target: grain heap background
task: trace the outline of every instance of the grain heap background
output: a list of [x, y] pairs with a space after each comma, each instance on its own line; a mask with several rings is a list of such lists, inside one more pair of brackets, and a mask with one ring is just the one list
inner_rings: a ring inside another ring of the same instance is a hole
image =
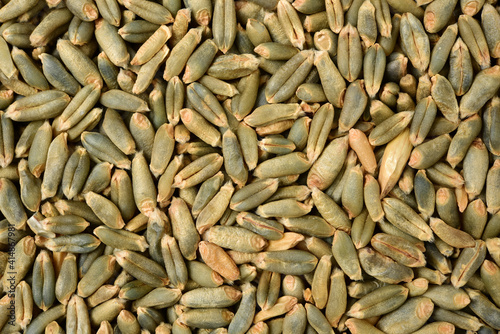
[[495, 0], [249, 0], [165, 0], [157, 2], [142, 0], [0, 0], [0, 211], [1, 333], [338, 333], [496, 333], [500, 328], [500, 159], [500, 9]]

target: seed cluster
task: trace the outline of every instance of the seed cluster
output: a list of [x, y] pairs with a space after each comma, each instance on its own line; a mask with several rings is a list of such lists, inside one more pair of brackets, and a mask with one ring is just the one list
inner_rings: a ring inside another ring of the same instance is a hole
[[0, 223], [0, 333], [230, 333], [309, 333], [451, 333], [458, 332], [497, 333], [500, 327], [500, 7], [493, 0], [185, 0], [0, 0], [0, 211], [4, 218]]

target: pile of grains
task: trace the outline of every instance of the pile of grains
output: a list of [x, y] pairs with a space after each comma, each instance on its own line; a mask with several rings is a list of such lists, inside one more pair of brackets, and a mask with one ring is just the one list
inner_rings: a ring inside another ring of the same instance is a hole
[[492, 0], [183, 0], [0, 0], [0, 214], [0, 333], [165, 333], [294, 334], [369, 333], [497, 333], [500, 327], [500, 7]]

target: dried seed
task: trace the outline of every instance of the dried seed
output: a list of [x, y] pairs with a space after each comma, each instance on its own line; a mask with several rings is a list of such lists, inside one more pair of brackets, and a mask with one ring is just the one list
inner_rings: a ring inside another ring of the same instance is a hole
[[[482, 9], [481, 18], [481, 23], [489, 49], [491, 57], [498, 58], [499, 54], [498, 43], [499, 39], [498, 30], [496, 27], [498, 27], [499, 19], [498, 13], [494, 10], [493, 6], [488, 3], [485, 3]], [[479, 6], [477, 6], [475, 11], [479, 10]], [[474, 2], [471, 3], [474, 4]]]
[[167, 233], [171, 233], [169, 224], [168, 223], [168, 219], [165, 213], [157, 208], [156, 208], [150, 213], [147, 224], [145, 237], [149, 246], [148, 252], [150, 256], [153, 260], [161, 265], [164, 265], [163, 261], [163, 257], [161, 251], [161, 240], [163, 236]]
[[144, 296], [134, 301], [132, 305], [133, 312], [139, 308], [145, 308], [149, 307], [154, 308], [164, 308], [169, 307], [173, 305], [178, 302], [181, 297], [181, 291], [177, 289], [171, 289], [164, 287], [157, 287], [148, 293]]
[[93, 233], [105, 244], [110, 247], [141, 252], [145, 251], [149, 247], [144, 237], [128, 231], [124, 230], [118, 230], [112, 229], [104, 226], [100, 226], [95, 229]]
[[341, 29], [339, 35], [337, 55], [338, 63], [337, 64], [339, 71], [345, 79], [351, 82], [355, 81], [358, 77], [361, 71], [363, 58], [362, 53], [361, 43], [358, 31], [350, 22]]
[[106, 321], [110, 321], [114, 320], [125, 307], [125, 301], [118, 298], [114, 298], [107, 301], [93, 308], [90, 312], [90, 320], [92, 326], [96, 326]]
[[148, 285], [145, 283], [139, 280], [133, 280], [133, 281], [126, 283], [120, 290], [119, 294], [119, 298], [125, 299], [128, 300], [136, 300], [144, 296], [148, 293], [153, 290], [153, 287]]
[[41, 70], [36, 66], [26, 52], [21, 49], [14, 47], [11, 52], [12, 58], [21, 75], [26, 82], [31, 86], [41, 90], [49, 90], [49, 85]]
[[196, 230], [195, 226], [188, 208], [185, 202], [181, 199], [173, 198], [169, 211], [172, 227], [173, 236], [178, 240], [180, 251], [187, 260], [194, 260], [196, 256], [196, 251], [200, 237]]
[[488, 159], [486, 147], [480, 139], [474, 139], [466, 153], [463, 161], [464, 183], [465, 189], [469, 197], [474, 197], [480, 194], [485, 184], [487, 172]]
[[131, 65], [142, 65], [149, 61], [161, 48], [171, 36], [171, 32], [169, 28], [165, 25], [161, 25], [148, 39], [143, 45], [139, 48], [134, 57], [130, 62]]
[[307, 179], [307, 183], [310, 188], [316, 187], [321, 190], [328, 188], [333, 182], [341, 170], [341, 169], [346, 158], [348, 146], [348, 136], [344, 136], [333, 140], [327, 145], [318, 159], [311, 167]]
[[441, 219], [449, 225], [455, 228], [459, 228], [459, 215], [457, 205], [456, 195], [450, 189], [446, 188], [439, 188], [436, 193], [436, 209]]
[[167, 284], [169, 281], [164, 268], [152, 260], [132, 251], [122, 250], [114, 253], [116, 260], [121, 267], [136, 278], [153, 287], [161, 287]]
[[137, 94], [144, 93], [152, 82], [154, 78], [155, 74], [158, 69], [162, 64], [167, 56], [169, 49], [164, 44], [159, 51], [149, 60], [143, 65], [141, 67], [138, 73], [136, 81], [132, 88], [132, 93]]
[[471, 301], [469, 297], [465, 291], [461, 289], [457, 289], [451, 286], [445, 285], [441, 286], [436, 285], [430, 286], [426, 293], [422, 296], [430, 298], [435, 305], [442, 308], [453, 311], [462, 309], [468, 305]]
[[17, 142], [15, 149], [16, 158], [23, 158], [29, 156], [29, 150], [34, 143], [35, 136], [39, 128], [43, 125], [44, 121], [35, 121], [29, 123], [26, 127], [21, 136]]
[[309, 323], [317, 332], [326, 333], [334, 333], [333, 329], [325, 316], [318, 308], [311, 304], [307, 303], [305, 307], [307, 312], [307, 319]]
[[55, 274], [54, 269], [50, 255], [46, 250], [42, 250], [35, 260], [33, 267], [33, 280], [32, 284], [33, 290], [33, 302], [40, 308], [45, 311], [51, 307], [55, 299]]
[[84, 195], [87, 204], [101, 221], [111, 228], [115, 228], [119, 229], [123, 227], [124, 223], [121, 214], [119, 210], [114, 203], [102, 196], [93, 192], [89, 192]]
[[79, 330], [86, 332], [90, 332], [90, 322], [89, 315], [86, 304], [81, 297], [74, 295], [70, 300], [67, 307], [67, 314], [66, 316], [68, 321], [66, 324], [66, 332], [71, 333], [75, 333]]
[[258, 252], [264, 249], [267, 245], [267, 241], [259, 235], [244, 228], [233, 226], [214, 226], [203, 232], [203, 239], [224, 248], [242, 252]]
[[368, 332], [376, 334], [380, 334], [385, 333], [379, 330], [366, 320], [358, 319], [354, 318], [350, 318], [345, 321], [345, 324], [350, 331], [355, 334], [360, 334], [366, 332]]
[[196, 111], [197, 111], [207, 120], [213, 124], [217, 126], [225, 127], [227, 124], [227, 118], [224, 111], [222, 107], [215, 97], [206, 87], [201, 84], [194, 82], [189, 85], [186, 92], [188, 100], [192, 105]]
[[[429, 74], [431, 77], [439, 73], [443, 68], [449, 56], [457, 36], [458, 32], [458, 26], [455, 24], [447, 27], [445, 31], [439, 40], [433, 48], [431, 56], [429, 67]], [[426, 22], [424, 19], [424, 26], [425, 24], [428, 31], [432, 30], [426, 25]], [[430, 9], [427, 15], [428, 17], [431, 15], [432, 9]], [[438, 10], [444, 10], [442, 4]], [[443, 17], [439, 17], [439, 20], [443, 19]], [[429, 25], [429, 20], [427, 22]]]
[[39, 57], [42, 62], [42, 67], [44, 76], [45, 76], [50, 84], [56, 88], [69, 94], [74, 96], [80, 89], [80, 85], [72, 75], [67, 72], [61, 62], [56, 58], [48, 54], [44, 53], [39, 56]]
[[298, 14], [293, 6], [289, 3], [285, 1], [279, 1], [277, 7], [277, 12], [278, 18], [284, 32], [288, 38], [292, 45], [293, 45], [302, 50], [306, 39], [305, 38], [302, 25], [299, 18]]
[[45, 330], [47, 333], [56, 334], [60, 334], [64, 333], [64, 331], [60, 325], [55, 321], [53, 321], [49, 323], [45, 329]]
[[92, 191], [98, 193], [102, 192], [110, 184], [111, 178], [111, 173], [113, 165], [107, 162], [102, 162], [95, 165], [89, 175], [82, 190], [82, 194]]
[[54, 233], [61, 234], [77, 234], [83, 232], [90, 224], [82, 218], [74, 215], [62, 215], [60, 216], [48, 217], [42, 220], [40, 223], [42, 226], [43, 230]]
[[428, 289], [429, 285], [429, 283], [427, 279], [423, 278], [417, 278], [412, 281], [404, 284], [404, 286], [408, 288], [409, 290], [409, 296], [411, 297], [415, 297], [423, 295]]
[[426, 265], [424, 255], [415, 245], [407, 244], [407, 242], [404, 238], [382, 233], [372, 236], [371, 243], [374, 249], [402, 264], [409, 267], [418, 267]]
[[62, 252], [85, 253], [89, 253], [95, 250], [99, 246], [101, 242], [96, 238], [89, 234], [81, 233], [82, 234], [61, 236], [55, 238], [46, 240], [44, 244], [45, 247], [53, 252]]
[[135, 205], [133, 197], [132, 187], [132, 183], [129, 176], [125, 171], [121, 170], [116, 170], [112, 177], [111, 182], [111, 198], [112, 202], [116, 204], [120, 211], [124, 220], [130, 220], [133, 216], [135, 212]]
[[61, 181], [63, 176], [63, 175], [57, 171], [60, 171], [66, 163], [69, 155], [67, 143], [67, 134], [63, 133], [55, 138], [50, 145], [47, 154], [47, 163], [41, 187], [42, 200], [43, 199], [54, 196]]
[[318, 259], [308, 252], [297, 250], [284, 250], [286, 251], [266, 252], [259, 253], [252, 261], [259, 269], [278, 272], [282, 274], [293, 275], [299, 275], [310, 272], [313, 270], [317, 263]]
[[[254, 176], [261, 178], [273, 178], [302, 173], [308, 170], [310, 166], [310, 164], [305, 154], [298, 152], [294, 152], [282, 156], [278, 156], [274, 158], [267, 160], [262, 163], [258, 165], [254, 171]], [[280, 170], [276, 168], [278, 166], [283, 168]]]
[[244, 159], [238, 139], [234, 133], [230, 130], [227, 130], [224, 134], [222, 140], [222, 149], [224, 160], [224, 165], [226, 172], [229, 176], [237, 185], [242, 186], [247, 182], [248, 176], [248, 172], [244, 163], [243, 159]]
[[199, 214], [196, 220], [196, 228], [201, 235], [208, 229], [216, 223], [223, 215], [230, 202], [231, 197], [234, 191], [234, 187], [231, 182], [227, 182], [226, 184], [221, 187], [219, 191], [210, 201], [203, 209]]
[[266, 251], [276, 251], [287, 250], [292, 248], [302, 241], [304, 240], [304, 236], [300, 234], [292, 232], [284, 232], [282, 238], [278, 240], [270, 240], [266, 249]]
[[437, 111], [437, 106], [435, 102], [431, 96], [422, 99], [418, 102], [414, 112], [411, 124], [410, 131], [410, 140], [412, 145], [416, 146], [422, 143], [425, 139], [428, 134], [435, 119]]
[[77, 201], [61, 200], [56, 201], [51, 209], [56, 211], [54, 212], [50, 210], [50, 214], [44, 213], [47, 216], [56, 216], [60, 214], [63, 215], [73, 215], [81, 217], [87, 221], [93, 224], [100, 224], [101, 222], [99, 218], [94, 214], [92, 210], [85, 202]]
[[183, 294], [180, 300], [181, 304], [191, 308], [219, 308], [232, 306], [240, 300], [242, 296], [241, 291], [229, 286], [222, 286], [215, 288], [201, 288], [195, 289]]
[[98, 100], [101, 92], [99, 87], [94, 84], [91, 84], [86, 86], [78, 92], [62, 113], [54, 122], [54, 127], [58, 132], [62, 131], [67, 130], [73, 127], [81, 121], [88, 113], [94, 106]]
[[328, 237], [334, 235], [335, 229], [322, 218], [320, 217], [309, 215], [293, 218], [282, 218], [278, 221], [290, 231], [320, 238]]
[[379, 44], [374, 44], [368, 48], [364, 57], [363, 69], [364, 73], [364, 80], [367, 92], [370, 97], [374, 98], [379, 90], [381, 86], [382, 80], [384, 76], [384, 70], [386, 67], [386, 59], [385, 54], [382, 48]]
[[130, 119], [129, 126], [130, 132], [136, 143], [138, 151], [143, 151], [144, 156], [150, 161], [154, 143], [155, 132], [152, 124], [146, 116], [140, 113], [134, 113]]
[[105, 52], [101, 52], [97, 57], [98, 68], [100, 73], [102, 76], [104, 81], [109, 89], [115, 89], [119, 88], [117, 81], [117, 77], [119, 72], [118, 67], [113, 64], [108, 57]]
[[156, 205], [157, 194], [152, 177], [149, 170], [146, 159], [140, 151], [135, 156], [132, 162], [132, 176], [133, 190], [135, 202], [140, 211], [147, 216], [150, 216]]
[[490, 67], [490, 56], [487, 42], [486, 41], [485, 36], [479, 24], [475, 19], [468, 15], [461, 15], [458, 20], [458, 26], [460, 35], [469, 49], [472, 56], [480, 66], [483, 70]]
[[135, 315], [129, 311], [125, 310], [123, 310], [118, 314], [117, 321], [117, 325], [119, 329], [122, 333], [135, 333], [140, 332], [141, 328]]
[[51, 322], [56, 320], [60, 318], [65, 315], [66, 311], [66, 305], [57, 305], [44, 312], [33, 320], [30, 324], [26, 329], [25, 333], [32, 334], [37, 333], [41, 333], [42, 329], [47, 327]]
[[292, 186], [287, 186], [279, 188], [277, 191], [269, 200], [270, 201], [288, 198], [293, 198], [302, 201], [307, 199], [311, 193], [311, 190], [306, 186], [294, 185], [290, 185]]
[[461, 96], [465, 94], [469, 89], [473, 81], [473, 73], [472, 64], [468, 48], [461, 38], [459, 37], [453, 46], [451, 50], [450, 57], [450, 71], [448, 75], [448, 79], [450, 82], [457, 96]]
[[259, 61], [254, 55], [250, 54], [228, 54], [216, 57], [212, 63], [207, 71], [207, 74], [222, 80], [230, 80], [240, 78], [248, 75], [258, 69], [259, 65]]
[[335, 233], [334, 238], [332, 244], [332, 252], [335, 259], [344, 272], [348, 276], [353, 280], [361, 280], [361, 268], [357, 254], [352, 240], [347, 233], [343, 231], [337, 230]]
[[178, 245], [175, 239], [167, 235], [163, 235], [161, 242], [162, 250], [162, 255], [165, 265], [167, 273], [170, 279], [172, 284], [178, 288], [178, 289], [183, 290], [188, 280], [188, 272]]
[[[378, 42], [384, 50], [386, 56], [390, 55], [395, 48], [396, 42], [400, 33], [400, 25], [401, 15], [396, 14], [392, 16], [391, 22], [392, 28], [389, 34], [385, 35], [386, 33], [386, 28], [378, 27], [381, 32], [381, 36], [378, 38]], [[380, 10], [376, 9], [376, 14], [378, 17]], [[381, 12], [387, 12], [384, 8]], [[376, 8], [377, 8], [377, 4], [375, 3]], [[377, 17], [377, 21], [379, 20]]]
[[492, 213], [496, 213], [500, 208], [500, 202], [494, 194], [497, 193], [498, 185], [498, 181], [500, 177], [500, 163], [497, 159], [493, 165], [488, 172], [486, 182], [486, 201], [488, 212]]
[[401, 18], [401, 24], [400, 33], [402, 46], [411, 62], [414, 67], [423, 72], [427, 69], [430, 61], [430, 43], [422, 24], [413, 13], [404, 13]]
[[376, 7], [369, 1], [364, 1], [359, 8], [357, 18], [357, 28], [362, 41], [363, 48], [367, 49], [373, 45], [376, 41], [378, 33], [376, 17]]
[[380, 318], [380, 319], [377, 323], [377, 327], [387, 333], [410, 333], [423, 326], [430, 317], [434, 309], [434, 304], [429, 298], [421, 297], [416, 297], [408, 300], [398, 309]]
[[55, 295], [57, 299], [61, 304], [66, 305], [69, 301], [71, 297], [76, 290], [78, 281], [76, 257], [74, 254], [67, 254], [64, 258], [63, 262], [60, 269], [57, 279], [55, 283]]
[[459, 257], [456, 262], [451, 275], [451, 282], [453, 286], [457, 288], [465, 285], [470, 278], [479, 267], [484, 260], [486, 253], [486, 246], [484, 242], [478, 239], [475, 246], [471, 248], [466, 248], [462, 250]]
[[213, 28], [214, 41], [220, 50], [225, 53], [231, 48], [234, 42], [236, 35], [236, 14], [235, 5], [233, 1], [223, 0], [219, 0], [214, 4], [213, 19], [213, 23], [212, 30]]
[[359, 261], [362, 267], [365, 272], [383, 282], [391, 284], [396, 284], [402, 282], [410, 282], [414, 277], [413, 271], [409, 268], [376, 251], [369, 247], [366, 247], [359, 250]]
[[462, 229], [467, 233], [474, 238], [480, 238], [483, 233], [485, 227], [487, 222], [487, 214], [486, 207], [484, 203], [481, 199], [477, 199], [469, 203], [469, 204], [463, 213], [463, 224]]
[[179, 318], [179, 321], [189, 326], [192, 326], [200, 328], [211, 328], [211, 329], [229, 325], [234, 316], [232, 312], [224, 308], [208, 308], [204, 309], [192, 309], [181, 314]]
[[431, 167], [426, 170], [426, 171], [430, 180], [434, 183], [454, 188], [462, 186], [464, 182], [462, 176], [447, 164], [440, 162], [438, 162]]
[[314, 163], [324, 149], [327, 139], [328, 134], [331, 129], [334, 116], [334, 107], [330, 104], [325, 104], [316, 112], [311, 123], [309, 135], [307, 141], [307, 157], [310, 162]]
[[152, 79], [153, 90], [149, 94], [149, 104], [151, 108], [150, 120], [156, 130], [163, 124], [167, 123], [167, 118], [165, 100], [166, 85], [162, 80], [156, 79]]
[[424, 219], [426, 220], [434, 213], [435, 205], [435, 197], [434, 186], [427, 177], [424, 170], [419, 170], [415, 176], [414, 183], [414, 190], [418, 209], [421, 213]]
[[290, 153], [295, 150], [295, 144], [291, 140], [287, 139], [280, 135], [269, 135], [259, 141], [258, 145], [261, 150], [267, 153], [276, 154], [286, 154]]
[[453, 93], [453, 88], [450, 82], [443, 76], [437, 74], [431, 78], [432, 85], [431, 88], [431, 94], [437, 106], [446, 119], [454, 123], [458, 123], [458, 104], [455, 97]]
[[282, 102], [293, 96], [297, 88], [304, 80], [311, 70], [313, 64], [314, 52], [307, 50], [298, 53], [285, 63], [270, 79], [265, 90], [266, 98], [269, 103], [277, 103]]
[[274, 217], [278, 217], [293, 218], [300, 217], [310, 212], [312, 208], [312, 203], [304, 203], [297, 201], [293, 199], [285, 199], [266, 203], [259, 206], [256, 211], [257, 214], [265, 218]]
[[9, 180], [5, 178], [0, 178], [0, 210], [9, 223], [19, 230], [24, 230], [26, 221], [27, 221], [27, 216], [24, 209], [18, 192], [13, 183]]
[[76, 80], [83, 86], [93, 84], [99, 88], [101, 88], [103, 84], [101, 76], [95, 63], [85, 54], [70, 42], [60, 39], [57, 43], [57, 49], [61, 57], [61, 59]]
[[0, 69], [4, 74], [5, 76], [9, 78], [14, 76], [17, 74], [17, 70], [12, 59], [7, 43], [3, 37], [0, 37], [0, 52], [2, 55], [2, 59], [0, 62]]
[[491, 102], [486, 105], [483, 116], [483, 137], [484, 143], [489, 151], [494, 153], [499, 152], [498, 145], [498, 137], [496, 134], [495, 130], [497, 126], [498, 122], [495, 116], [496, 113], [494, 111], [498, 109], [500, 100], [496, 98], [492, 98]]
[[198, 216], [201, 211], [209, 202], [215, 195], [219, 190], [222, 184], [224, 178], [222, 172], [218, 172], [218, 173], [204, 182], [202, 184], [195, 198], [192, 208], [192, 213], [195, 218]]
[[367, 209], [370, 216], [373, 221], [378, 221], [382, 219], [385, 215], [381, 205], [380, 196], [380, 188], [379, 184], [373, 176], [369, 175], [365, 175], [364, 190], [364, 201]]
[[382, 204], [387, 220], [403, 231], [423, 241], [433, 241], [433, 235], [432, 231], [422, 218], [415, 213], [408, 205], [398, 199], [385, 197]]
[[25, 2], [19, 1], [15, 1], [15, 2], [8, 6], [4, 5], [4, 6], [0, 12], [0, 20], [3, 22], [13, 19], [26, 12], [30, 9], [36, 6], [36, 2], [32, 1]]
[[339, 118], [339, 132], [342, 133], [346, 132], [352, 128], [356, 123], [359, 119], [363, 113], [366, 107], [368, 101], [368, 97], [365, 91], [364, 80], [358, 80], [351, 83], [347, 89], [345, 94], [344, 103]]
[[341, 201], [343, 206], [347, 212], [350, 218], [354, 218], [360, 214], [364, 206], [363, 185], [363, 171], [360, 165], [357, 165], [350, 169], [348, 174], [343, 188]]
[[482, 320], [492, 327], [497, 330], [500, 328], [499, 317], [500, 309], [495, 306], [488, 298], [479, 291], [468, 288], [466, 288], [466, 291], [469, 295], [471, 299], [469, 306], [473, 312], [479, 316]]
[[449, 135], [445, 134], [428, 141], [415, 147], [412, 152], [408, 163], [411, 168], [418, 169], [424, 169], [429, 168], [436, 164], [446, 153], [447, 152], [451, 142], [452, 141]]
[[399, 308], [406, 300], [408, 295], [408, 289], [400, 285], [390, 285], [381, 287], [371, 292], [364, 296], [352, 305], [347, 313], [348, 316], [359, 319], [366, 319], [375, 316], [386, 314]]
[[464, 312], [459, 312], [461, 311], [456, 312], [450, 311], [437, 307], [434, 312], [433, 317], [438, 321], [443, 322], [447, 322], [451, 324], [455, 327], [473, 331], [478, 330], [482, 325], [478, 318], [468, 314]]
[[15, 305], [15, 319], [16, 323], [20, 325], [22, 329], [26, 329], [32, 319], [33, 305], [33, 300], [31, 286], [24, 281], [22, 281], [15, 287], [15, 300], [14, 298]]
[[49, 90], [40, 92], [34, 95], [25, 97], [12, 103], [6, 110], [5, 115], [9, 118], [15, 121], [34, 121], [57, 116], [61, 114], [64, 109], [68, 104], [70, 100], [69, 96], [61, 91], [53, 90]]
[[263, 310], [268, 310], [273, 307], [276, 303], [278, 299], [280, 290], [280, 284], [281, 278], [279, 273], [267, 271], [263, 271], [259, 280], [257, 287], [256, 295], [257, 305]]
[[236, 280], [240, 275], [239, 269], [234, 262], [224, 250], [220, 247], [214, 244], [207, 241], [202, 241], [199, 243], [200, 253], [205, 263], [222, 276], [228, 279], [232, 280]]
[[122, 168], [129, 169], [131, 164], [130, 160], [127, 157], [119, 148], [115, 146], [111, 140], [107, 136], [94, 132], [90, 132], [84, 131], [81, 136], [83, 145], [91, 155], [101, 160], [111, 163], [117, 167]]

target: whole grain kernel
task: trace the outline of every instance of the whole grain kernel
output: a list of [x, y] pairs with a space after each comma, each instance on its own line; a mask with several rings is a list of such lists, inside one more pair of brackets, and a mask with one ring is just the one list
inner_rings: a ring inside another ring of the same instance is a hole
[[[455, 331], [490, 332], [500, 329], [499, 293], [495, 285], [500, 264], [498, 180], [498, 158], [500, 147], [499, 85], [500, 16], [492, 1], [470, 0], [297, 0], [293, 1], [175, 0], [67, 0], [9, 0], [0, 9], [0, 212], [0, 267], [3, 271], [0, 305], [1, 332], [54, 333], [70, 332], [125, 333], [317, 333], [451, 333]], [[14, 303], [12, 322], [7, 308]]]

